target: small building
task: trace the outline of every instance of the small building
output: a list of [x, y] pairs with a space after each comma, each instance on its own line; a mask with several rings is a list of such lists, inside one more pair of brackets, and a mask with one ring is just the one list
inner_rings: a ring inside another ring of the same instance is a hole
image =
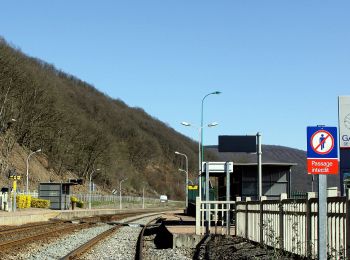
[[[257, 155], [252, 153], [243, 153], [233, 152], [223, 153], [218, 152], [217, 146], [210, 146], [207, 149], [215, 153], [221, 160], [233, 162], [233, 171], [230, 177], [230, 192], [231, 196], [230, 200], [236, 200], [236, 196], [241, 198], [250, 197], [253, 199], [258, 199], [258, 172]], [[266, 196], [269, 199], [279, 199], [281, 193], [287, 193], [290, 198], [292, 191], [292, 169], [298, 165], [298, 164], [294, 162], [277, 159], [274, 153], [281, 154], [283, 153], [279, 150], [268, 149], [263, 149], [262, 158], [262, 196]], [[226, 175], [224, 174], [214, 176], [217, 177], [218, 195], [218, 200], [226, 200]], [[286, 156], [290, 160], [294, 160], [293, 156]]]
[[[289, 198], [291, 194], [291, 168], [297, 164], [293, 163], [270, 162], [262, 162], [262, 195], [267, 197], [267, 199], [279, 199], [281, 193], [287, 193]], [[236, 200], [236, 197], [250, 197], [253, 199], [258, 199], [258, 184], [257, 163], [242, 163], [233, 162], [233, 172], [231, 175], [231, 193], [230, 191], [231, 196], [230, 200]], [[225, 175], [218, 176], [218, 192], [219, 200], [226, 197]]]
[[50, 209], [64, 210], [70, 208], [70, 204], [71, 188], [72, 185], [77, 185], [74, 183], [59, 183], [50, 182], [46, 183], [40, 183], [39, 186], [39, 198], [42, 199], [49, 200], [50, 202]]

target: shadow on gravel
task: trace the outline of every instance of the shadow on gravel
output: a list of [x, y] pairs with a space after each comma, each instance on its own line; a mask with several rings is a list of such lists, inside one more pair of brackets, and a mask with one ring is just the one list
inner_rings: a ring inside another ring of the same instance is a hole
[[218, 236], [210, 235], [207, 237], [205, 237], [197, 247], [197, 249], [193, 259], [206, 259], [211, 260], [222, 259], [226, 260], [253, 259], [267, 260], [274, 259], [279, 260], [302, 259], [306, 259], [295, 255], [285, 254], [287, 253], [278, 250], [274, 250], [270, 248], [263, 248], [256, 244], [254, 244], [242, 238], [233, 236]]

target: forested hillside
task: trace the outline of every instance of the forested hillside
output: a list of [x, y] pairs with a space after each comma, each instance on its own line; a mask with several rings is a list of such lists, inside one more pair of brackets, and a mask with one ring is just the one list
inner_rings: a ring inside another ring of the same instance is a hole
[[[4, 39], [0, 39], [0, 117], [2, 149], [1, 154], [1, 175], [6, 177], [9, 169], [17, 167], [10, 163], [8, 159], [13, 147], [17, 143], [27, 151], [34, 151], [41, 148], [48, 161], [47, 169], [60, 176], [68, 171], [73, 173], [77, 176], [86, 178], [93, 169], [101, 169], [96, 176], [96, 182], [111, 189], [115, 188], [121, 178], [129, 178], [125, 185], [131, 192], [140, 190], [144, 184], [155, 194], [164, 193], [173, 198], [180, 198], [183, 194], [183, 175], [177, 170], [181, 165], [183, 157], [175, 156], [174, 151], [178, 150], [188, 155], [190, 172], [194, 172], [198, 164], [196, 152], [198, 147], [196, 143], [146, 113], [140, 108], [130, 107], [120, 100], [115, 100], [99, 92], [92, 86], [38, 59], [29, 57], [8, 44]], [[6, 131], [8, 122], [13, 118], [17, 121], [12, 125], [10, 130]], [[112, 86], [117, 89], [124, 86]], [[35, 185], [31, 179], [31, 186]]]

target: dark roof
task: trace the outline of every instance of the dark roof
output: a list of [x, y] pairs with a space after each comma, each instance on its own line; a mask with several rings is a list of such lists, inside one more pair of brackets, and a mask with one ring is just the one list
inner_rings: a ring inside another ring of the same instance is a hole
[[[219, 152], [218, 150], [218, 146], [206, 146], [205, 149], [210, 151], [216, 154], [220, 159], [220, 160], [227, 161], [231, 161], [236, 165], [257, 165], [257, 154], [255, 153], [247, 153]], [[293, 158], [290, 158], [290, 160], [282, 160], [277, 157], [272, 155], [270, 151], [271, 150], [263, 149], [262, 150], [262, 165], [270, 165], [291, 166], [295, 166], [298, 164], [297, 161], [293, 161]]]

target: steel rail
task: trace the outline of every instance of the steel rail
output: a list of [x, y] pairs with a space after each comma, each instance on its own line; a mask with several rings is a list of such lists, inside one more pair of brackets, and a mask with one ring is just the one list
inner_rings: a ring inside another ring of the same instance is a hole
[[139, 235], [136, 248], [135, 260], [141, 260], [143, 259], [143, 255], [144, 239], [143, 240], [145, 230], [146, 230], [151, 223], [161, 218], [155, 218], [148, 222], [142, 229]]
[[58, 223], [60, 222], [48, 222], [50, 223], [45, 223], [35, 224], [23, 226], [12, 228], [1, 230], [0, 231], [0, 236], [6, 234], [15, 232], [22, 231], [35, 228], [48, 226], [53, 225]]
[[158, 215], [161, 213], [157, 213], [155, 214], [149, 215], [132, 219], [132, 220], [127, 221], [122, 224], [119, 224], [116, 226], [101, 233], [93, 238], [82, 245], [61, 258], [61, 260], [67, 260], [76, 259], [82, 255], [99, 242], [104, 239], [111, 235], [125, 224], [133, 222], [137, 220], [156, 215]]
[[41, 240], [46, 238], [56, 233], [63, 232], [71, 231], [76, 229], [79, 228], [84, 228], [92, 224], [88, 223], [84, 223], [82, 224], [76, 225], [72, 225], [68, 227], [60, 228], [53, 230], [30, 236], [23, 238], [5, 242], [1, 243], [0, 244], [0, 249], [2, 249], [2, 250], [9, 247], [21, 245], [32, 242], [35, 242], [32, 240]]

